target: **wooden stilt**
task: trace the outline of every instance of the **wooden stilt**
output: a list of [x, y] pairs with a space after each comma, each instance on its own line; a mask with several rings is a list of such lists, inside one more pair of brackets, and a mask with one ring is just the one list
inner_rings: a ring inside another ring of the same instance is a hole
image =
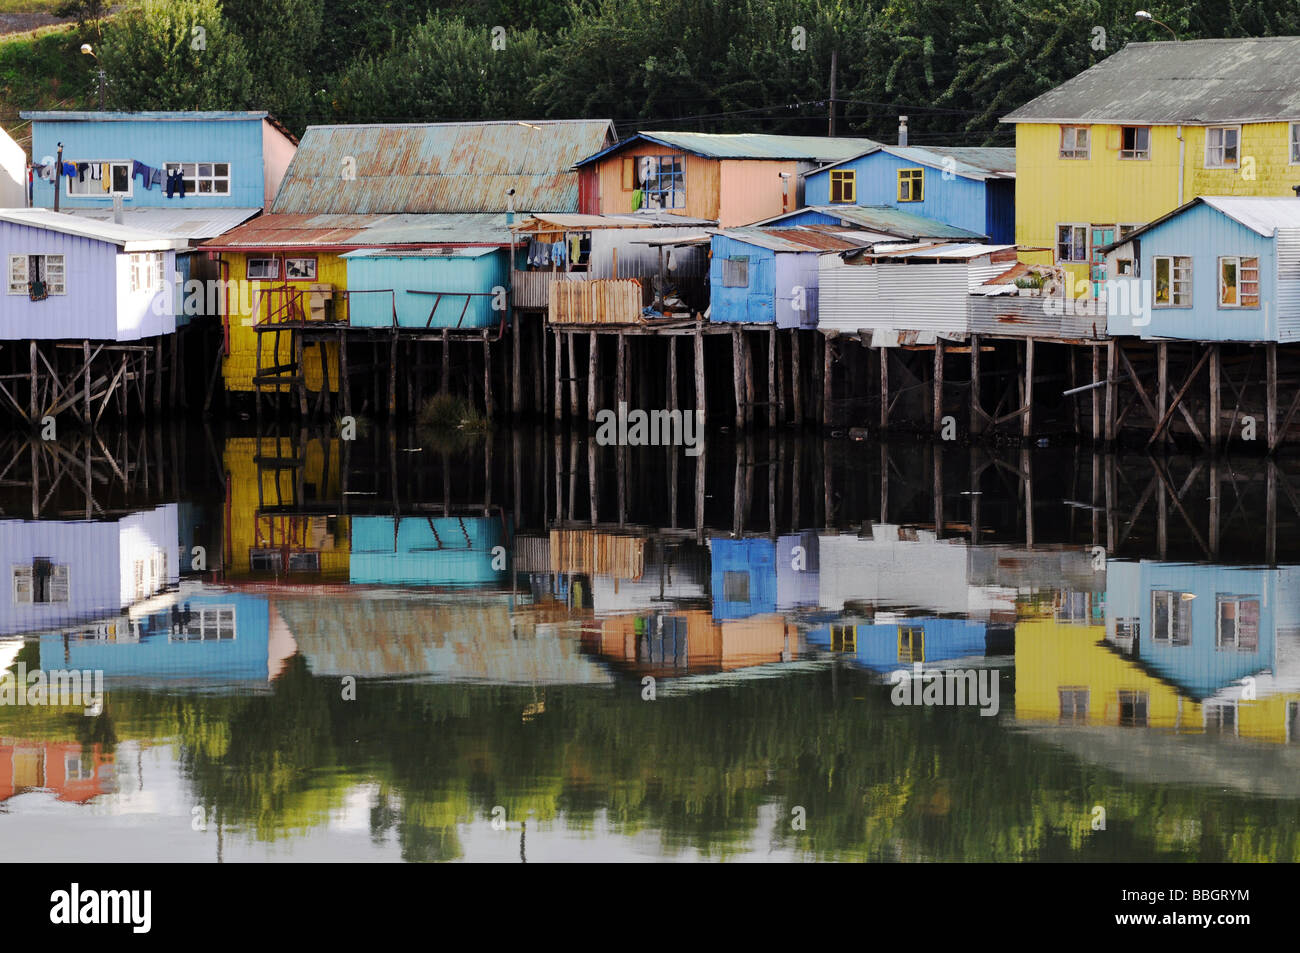
[[980, 349], [981, 345], [979, 335], [972, 334], [970, 338], [971, 351], [970, 356], [970, 431], [973, 436], [982, 432], [982, 416], [980, 366], [981, 354]]
[[[791, 423], [788, 414], [788, 406], [786, 398], [787, 389], [786, 380], [786, 363], [782, 358], [781, 338], [778, 336], [774, 339], [777, 346], [776, 364], [777, 368], [777, 419], [784, 423]], [[793, 335], [798, 333], [797, 329], [789, 332]]]
[[706, 410], [706, 375], [704, 359], [704, 346], [702, 325], [697, 323], [694, 335], [695, 411], [700, 415], [697, 419], [702, 422], [705, 418]]
[[[935, 341], [933, 357], [932, 398], [932, 424], [933, 432], [937, 434], [942, 432], [944, 364], [944, 343], [941, 339]], [[939, 463], [936, 458], [936, 469]]]
[[[1210, 449], [1212, 453], [1217, 454], [1220, 446], [1221, 408], [1221, 345], [1214, 343], [1210, 345], [1211, 353], [1209, 373], [1210, 377], [1209, 388], [1209, 417], [1208, 426]], [[1212, 488], [1213, 497], [1217, 498], [1217, 485]], [[1214, 548], [1217, 554], [1217, 544]]]
[[[1100, 388], [1094, 386], [1091, 391], [1091, 437], [1094, 445], [1098, 442], [1100, 435], [1100, 405], [1101, 397]], [[1092, 366], [1092, 381], [1094, 385], [1101, 380], [1100, 373], [1100, 348], [1094, 344], [1091, 348]]]
[[29, 341], [30, 367], [30, 389], [28, 422], [34, 426], [38, 423], [38, 370], [37, 343], [34, 339]]
[[668, 354], [668, 370], [667, 399], [668, 409], [672, 411], [678, 409], [678, 397], [677, 338], [671, 335], [667, 338]]
[[177, 406], [178, 392], [178, 384], [181, 374], [181, 370], [178, 360], [178, 348], [180, 333], [179, 329], [169, 336], [169, 407], [174, 410]]
[[821, 403], [822, 407], [822, 426], [827, 429], [831, 428], [834, 422], [833, 399], [833, 346], [830, 335], [823, 336], [822, 387]]
[[162, 363], [162, 340], [160, 336], [154, 341], [153, 364], [153, 385], [152, 402], [155, 419], [161, 415], [162, 407], [163, 380]]
[[777, 333], [774, 325], [768, 332], [767, 375], [767, 400], [768, 408], [767, 421], [769, 429], [775, 429], [778, 419], [777, 414], [778, 410], [776, 370], [777, 360]]
[[92, 423], [91, 364], [91, 355], [90, 344], [88, 340], [83, 340], [83, 387], [84, 415], [87, 426]]
[[1118, 375], [1118, 342], [1112, 339], [1106, 343], [1107, 359], [1105, 397], [1105, 441], [1109, 444], [1116, 440], [1115, 425], [1115, 416], [1117, 408], [1116, 393], [1116, 379]]
[[741, 338], [743, 344], [745, 409], [744, 421], [745, 427], [752, 427], [754, 422], [754, 406], [756, 393], [754, 379], [752, 344], [750, 335], [742, 331]]
[[344, 415], [350, 416], [352, 412], [350, 390], [350, 379], [348, 363], [348, 350], [346, 336], [341, 329], [337, 334], [340, 365], [340, 377], [339, 384], [341, 401]]
[[627, 400], [627, 346], [625, 332], [619, 331], [617, 335], [617, 355], [616, 378], [615, 384], [616, 392], [615, 396], [616, 410], [618, 405], [626, 404]]
[[553, 418], [557, 423], [561, 421], [563, 416], [563, 383], [562, 379], [563, 363], [562, 343], [560, 333], [557, 329], [554, 333], [554, 383], [553, 406]]
[[598, 338], [595, 331], [591, 331], [588, 336], [589, 349], [588, 354], [588, 384], [587, 388], [588, 408], [588, 421], [593, 424], [596, 422], [598, 407], [598, 393], [597, 389], [598, 367]]
[[[489, 331], [483, 331], [483, 358], [484, 368], [483, 381], [485, 414], [490, 419], [494, 413], [494, 400], [492, 374], [491, 340]], [[572, 357], [572, 349], [569, 356]]]
[[733, 373], [733, 382], [735, 398], [735, 428], [738, 432], [743, 429], [745, 420], [745, 393], [741, 331], [737, 328], [733, 328], [731, 335], [732, 341]]
[[[1157, 424], [1164, 419], [1168, 408], [1168, 347], [1167, 342], [1156, 342], [1157, 376], [1157, 394], [1155, 403]], [[1141, 387], [1135, 374], [1133, 374], [1133, 382], [1135, 387]], [[1161, 440], [1162, 446], [1165, 440]]]
[[512, 314], [510, 324], [512, 371], [512, 378], [510, 386], [511, 396], [511, 417], [516, 420], [521, 416], [522, 408], [521, 369], [521, 347], [519, 323], [517, 317]]
[[571, 418], [577, 420], [579, 412], [579, 391], [577, 365], [575, 355], [575, 348], [574, 333], [566, 333], [567, 343], [568, 372], [569, 384], [569, 413]]
[[1277, 391], [1278, 383], [1277, 360], [1277, 345], [1273, 343], [1265, 344], [1266, 352], [1266, 422], [1268, 449], [1270, 453], [1276, 448], [1278, 440], [1277, 415]]
[[441, 333], [440, 361], [441, 360], [439, 393], [446, 395], [449, 391], [450, 359], [448, 329], [443, 329]]
[[1022, 417], [1022, 438], [1029, 439], [1033, 434], [1034, 372], [1035, 338], [1027, 337], [1025, 343], [1024, 388], [1023, 406], [1025, 411]]
[[800, 347], [802, 332], [796, 328], [791, 333], [791, 388], [793, 421], [801, 425], [804, 419], [803, 410], [803, 390], [802, 386], [803, 376], [801, 360]]
[[889, 373], [890, 350], [885, 347], [879, 347], [880, 399], [880, 429], [883, 434], [889, 427], [890, 396]]

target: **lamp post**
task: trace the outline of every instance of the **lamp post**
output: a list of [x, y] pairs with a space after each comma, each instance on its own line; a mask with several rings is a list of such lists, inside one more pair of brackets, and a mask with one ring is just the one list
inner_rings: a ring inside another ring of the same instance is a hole
[[105, 72], [99, 62], [98, 58], [91, 45], [87, 43], [79, 47], [82, 54], [90, 56], [95, 60], [97, 68], [98, 102], [97, 108], [102, 111], [104, 107], [104, 90], [106, 77]]
[[1138, 10], [1134, 15], [1136, 20], [1146, 22], [1152, 22], [1162, 27], [1169, 32], [1172, 38], [1178, 42], [1177, 34], [1166, 24], [1156, 19], [1147, 11], [1143, 10]]

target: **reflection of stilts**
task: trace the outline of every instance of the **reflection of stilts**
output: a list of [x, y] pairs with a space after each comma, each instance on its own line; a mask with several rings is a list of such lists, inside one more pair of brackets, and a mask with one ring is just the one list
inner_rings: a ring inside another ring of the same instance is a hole
[[30, 490], [30, 518], [110, 518], [168, 499], [161, 430], [150, 434], [142, 430], [135, 432], [121, 431], [102, 435], [94, 431], [72, 431], [58, 440], [45, 440], [23, 433], [10, 432], [0, 443], [0, 456], [7, 460], [0, 472], [0, 490]]

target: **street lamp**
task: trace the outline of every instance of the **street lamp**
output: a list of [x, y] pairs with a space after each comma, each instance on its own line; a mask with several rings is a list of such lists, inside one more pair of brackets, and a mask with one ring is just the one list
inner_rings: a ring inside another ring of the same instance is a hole
[[104, 90], [106, 75], [91, 45], [87, 43], [81, 45], [80, 52], [93, 58], [97, 65], [98, 93], [98, 109], [102, 111], [104, 107]]
[[1162, 27], [1169, 32], [1172, 38], [1178, 42], [1177, 34], [1166, 24], [1156, 19], [1147, 11], [1140, 10], [1135, 12], [1135, 19], [1141, 21], [1154, 23]]

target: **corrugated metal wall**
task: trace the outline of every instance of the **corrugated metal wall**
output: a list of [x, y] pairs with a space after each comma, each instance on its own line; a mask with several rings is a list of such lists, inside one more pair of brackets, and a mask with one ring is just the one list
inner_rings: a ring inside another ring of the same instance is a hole
[[1284, 342], [1300, 340], [1300, 228], [1290, 229], [1279, 229], [1275, 239], [1277, 279], [1276, 303], [1279, 340]]
[[[11, 340], [35, 339], [114, 340], [117, 336], [117, 247], [104, 242], [10, 223], [0, 223], [0, 264], [4, 269], [4, 295], [0, 299], [0, 339]], [[31, 302], [26, 294], [8, 295], [9, 255], [64, 255], [66, 295], [52, 295], [41, 301]]]
[[822, 256], [819, 299], [819, 323], [821, 327], [852, 332], [862, 329], [931, 331], [963, 334], [968, 331], [968, 276], [966, 263], [915, 265], [846, 265], [836, 255]]
[[[503, 319], [504, 311], [494, 309], [493, 289], [507, 286], [507, 252], [501, 250], [472, 257], [450, 256], [364, 256], [346, 259], [352, 326], [387, 327], [391, 325], [394, 300], [396, 305], [398, 326], [409, 328], [480, 328], [493, 327]], [[436, 295], [415, 292], [437, 292], [443, 295], [440, 301]], [[395, 293], [391, 296], [383, 292], [390, 289]]]
[[[715, 323], [772, 323], [775, 319], [775, 253], [771, 250], [741, 242], [723, 235], [714, 235], [712, 239], [712, 258], [710, 266], [710, 320]], [[727, 258], [748, 258], [748, 285], [744, 287], [726, 287], [723, 281], [723, 263]]]

